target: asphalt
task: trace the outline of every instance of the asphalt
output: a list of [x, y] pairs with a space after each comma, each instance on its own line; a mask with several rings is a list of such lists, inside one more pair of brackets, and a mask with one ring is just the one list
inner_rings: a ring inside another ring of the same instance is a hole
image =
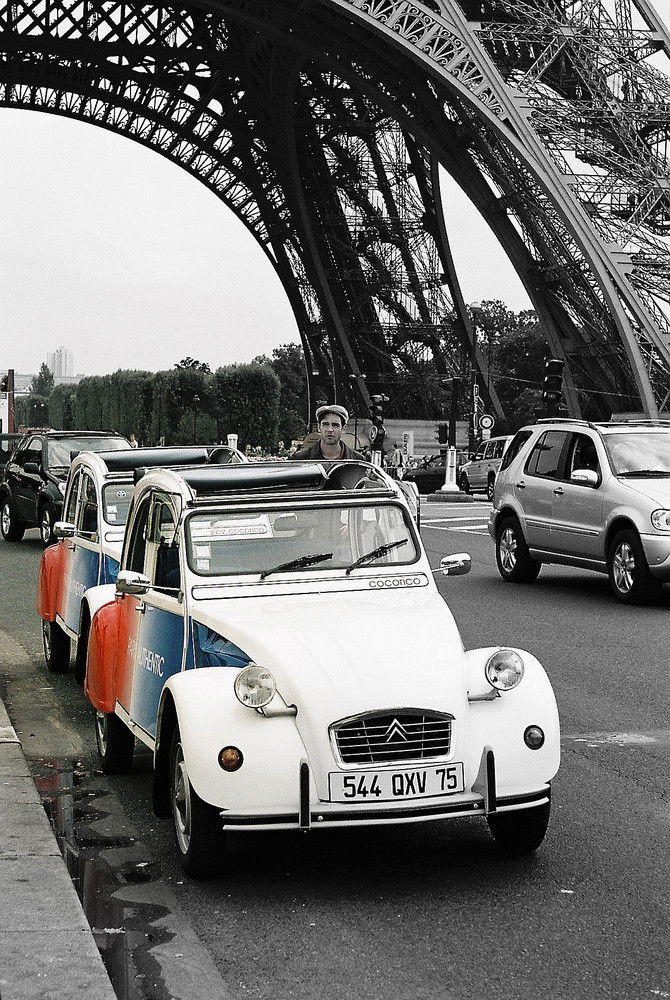
[[90, 928], [27, 765], [21, 744], [0, 700], [0, 997], [4, 1000], [115, 1000], [115, 995]]

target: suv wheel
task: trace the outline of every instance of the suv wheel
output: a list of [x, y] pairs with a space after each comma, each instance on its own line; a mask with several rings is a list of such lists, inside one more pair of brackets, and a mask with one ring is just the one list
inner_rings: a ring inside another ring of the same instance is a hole
[[651, 574], [638, 534], [633, 529], [627, 528], [618, 532], [611, 542], [608, 553], [608, 571], [611, 588], [617, 600], [624, 604], [643, 604], [654, 603], [659, 600], [663, 583]]
[[458, 483], [460, 490], [466, 494], [469, 494], [470, 490], [470, 486], [468, 478], [466, 474], [462, 473], [459, 478], [459, 483]]
[[40, 510], [39, 525], [41, 539], [45, 547], [50, 545], [56, 540], [53, 532], [53, 528], [55, 520], [55, 514], [54, 509], [50, 503], [46, 503]]
[[491, 474], [488, 478], [486, 491], [487, 501], [493, 501], [494, 495], [495, 477]]
[[0, 528], [3, 538], [8, 541], [21, 541], [25, 532], [25, 528], [16, 518], [12, 504], [9, 498], [3, 498], [0, 515]]
[[531, 557], [518, 520], [512, 516], [507, 516], [500, 522], [496, 534], [496, 562], [501, 577], [507, 582], [523, 583], [535, 581], [540, 571], [541, 562]]

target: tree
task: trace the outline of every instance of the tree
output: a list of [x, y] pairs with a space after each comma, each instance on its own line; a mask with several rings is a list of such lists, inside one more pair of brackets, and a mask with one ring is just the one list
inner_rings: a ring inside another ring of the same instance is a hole
[[38, 375], [33, 377], [31, 385], [31, 392], [36, 395], [42, 397], [48, 397], [54, 389], [55, 381], [52, 373], [45, 363], [42, 363]]
[[279, 379], [269, 365], [252, 363], [223, 367], [214, 372], [214, 406], [221, 438], [230, 433], [238, 434], [238, 445], [243, 449], [248, 445], [267, 451], [274, 451], [278, 440], [280, 385]]
[[190, 356], [175, 364], [175, 369], [189, 369], [199, 371], [206, 373], [212, 373], [209, 364], [205, 362], [200, 362], [194, 359], [190, 357]]
[[301, 344], [285, 344], [274, 349], [271, 358], [260, 356], [254, 359], [253, 364], [269, 365], [280, 380], [279, 420], [278, 437], [288, 445], [293, 440], [302, 439], [309, 421], [307, 410], [308, 393], [307, 388], [307, 374], [304, 354]]
[[[514, 431], [524, 424], [534, 420], [535, 410], [540, 408], [544, 361], [549, 352], [549, 345], [544, 335], [534, 310], [525, 310], [515, 313], [499, 300], [485, 301], [478, 307], [475, 315], [479, 348], [489, 367], [489, 376], [499, 398], [507, 418], [508, 430]], [[496, 427], [496, 433], [503, 429]]]

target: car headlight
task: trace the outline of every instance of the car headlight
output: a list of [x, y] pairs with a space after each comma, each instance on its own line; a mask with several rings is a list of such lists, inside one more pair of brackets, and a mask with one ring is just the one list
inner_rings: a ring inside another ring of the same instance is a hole
[[256, 664], [250, 664], [241, 671], [237, 676], [234, 683], [235, 694], [242, 705], [254, 709], [260, 709], [267, 705], [272, 699], [276, 691], [276, 682], [270, 671], [263, 667]]
[[497, 690], [506, 691], [511, 690], [519, 684], [524, 674], [524, 666], [523, 661], [517, 653], [510, 649], [500, 649], [490, 656], [485, 665], [485, 675], [489, 684]]
[[657, 530], [664, 531], [670, 531], [670, 510], [664, 509], [657, 509], [651, 515], [651, 520], [652, 524]]
[[58, 484], [58, 488], [62, 496], [64, 496], [66, 491], [66, 483], [64, 482], [59, 482]]

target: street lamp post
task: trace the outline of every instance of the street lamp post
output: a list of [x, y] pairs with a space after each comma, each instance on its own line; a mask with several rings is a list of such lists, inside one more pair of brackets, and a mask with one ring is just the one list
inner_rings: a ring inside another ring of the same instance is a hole
[[359, 373], [349, 375], [349, 380], [352, 386], [355, 411], [354, 412], [355, 427], [354, 438], [354, 448], [358, 449], [359, 446], [357, 433], [358, 413], [358, 400], [356, 390], [358, 386], [358, 379], [366, 381], [366, 375]]
[[474, 452], [477, 437], [479, 409], [479, 386], [477, 380], [477, 347], [478, 317], [483, 317], [484, 313], [479, 302], [470, 304], [470, 311], [472, 319], [471, 369], [471, 407], [468, 446], [470, 453]]
[[200, 401], [200, 397], [196, 393], [193, 397], [194, 426], [193, 437], [193, 444], [197, 443], [196, 431], [197, 425], [197, 407]]

